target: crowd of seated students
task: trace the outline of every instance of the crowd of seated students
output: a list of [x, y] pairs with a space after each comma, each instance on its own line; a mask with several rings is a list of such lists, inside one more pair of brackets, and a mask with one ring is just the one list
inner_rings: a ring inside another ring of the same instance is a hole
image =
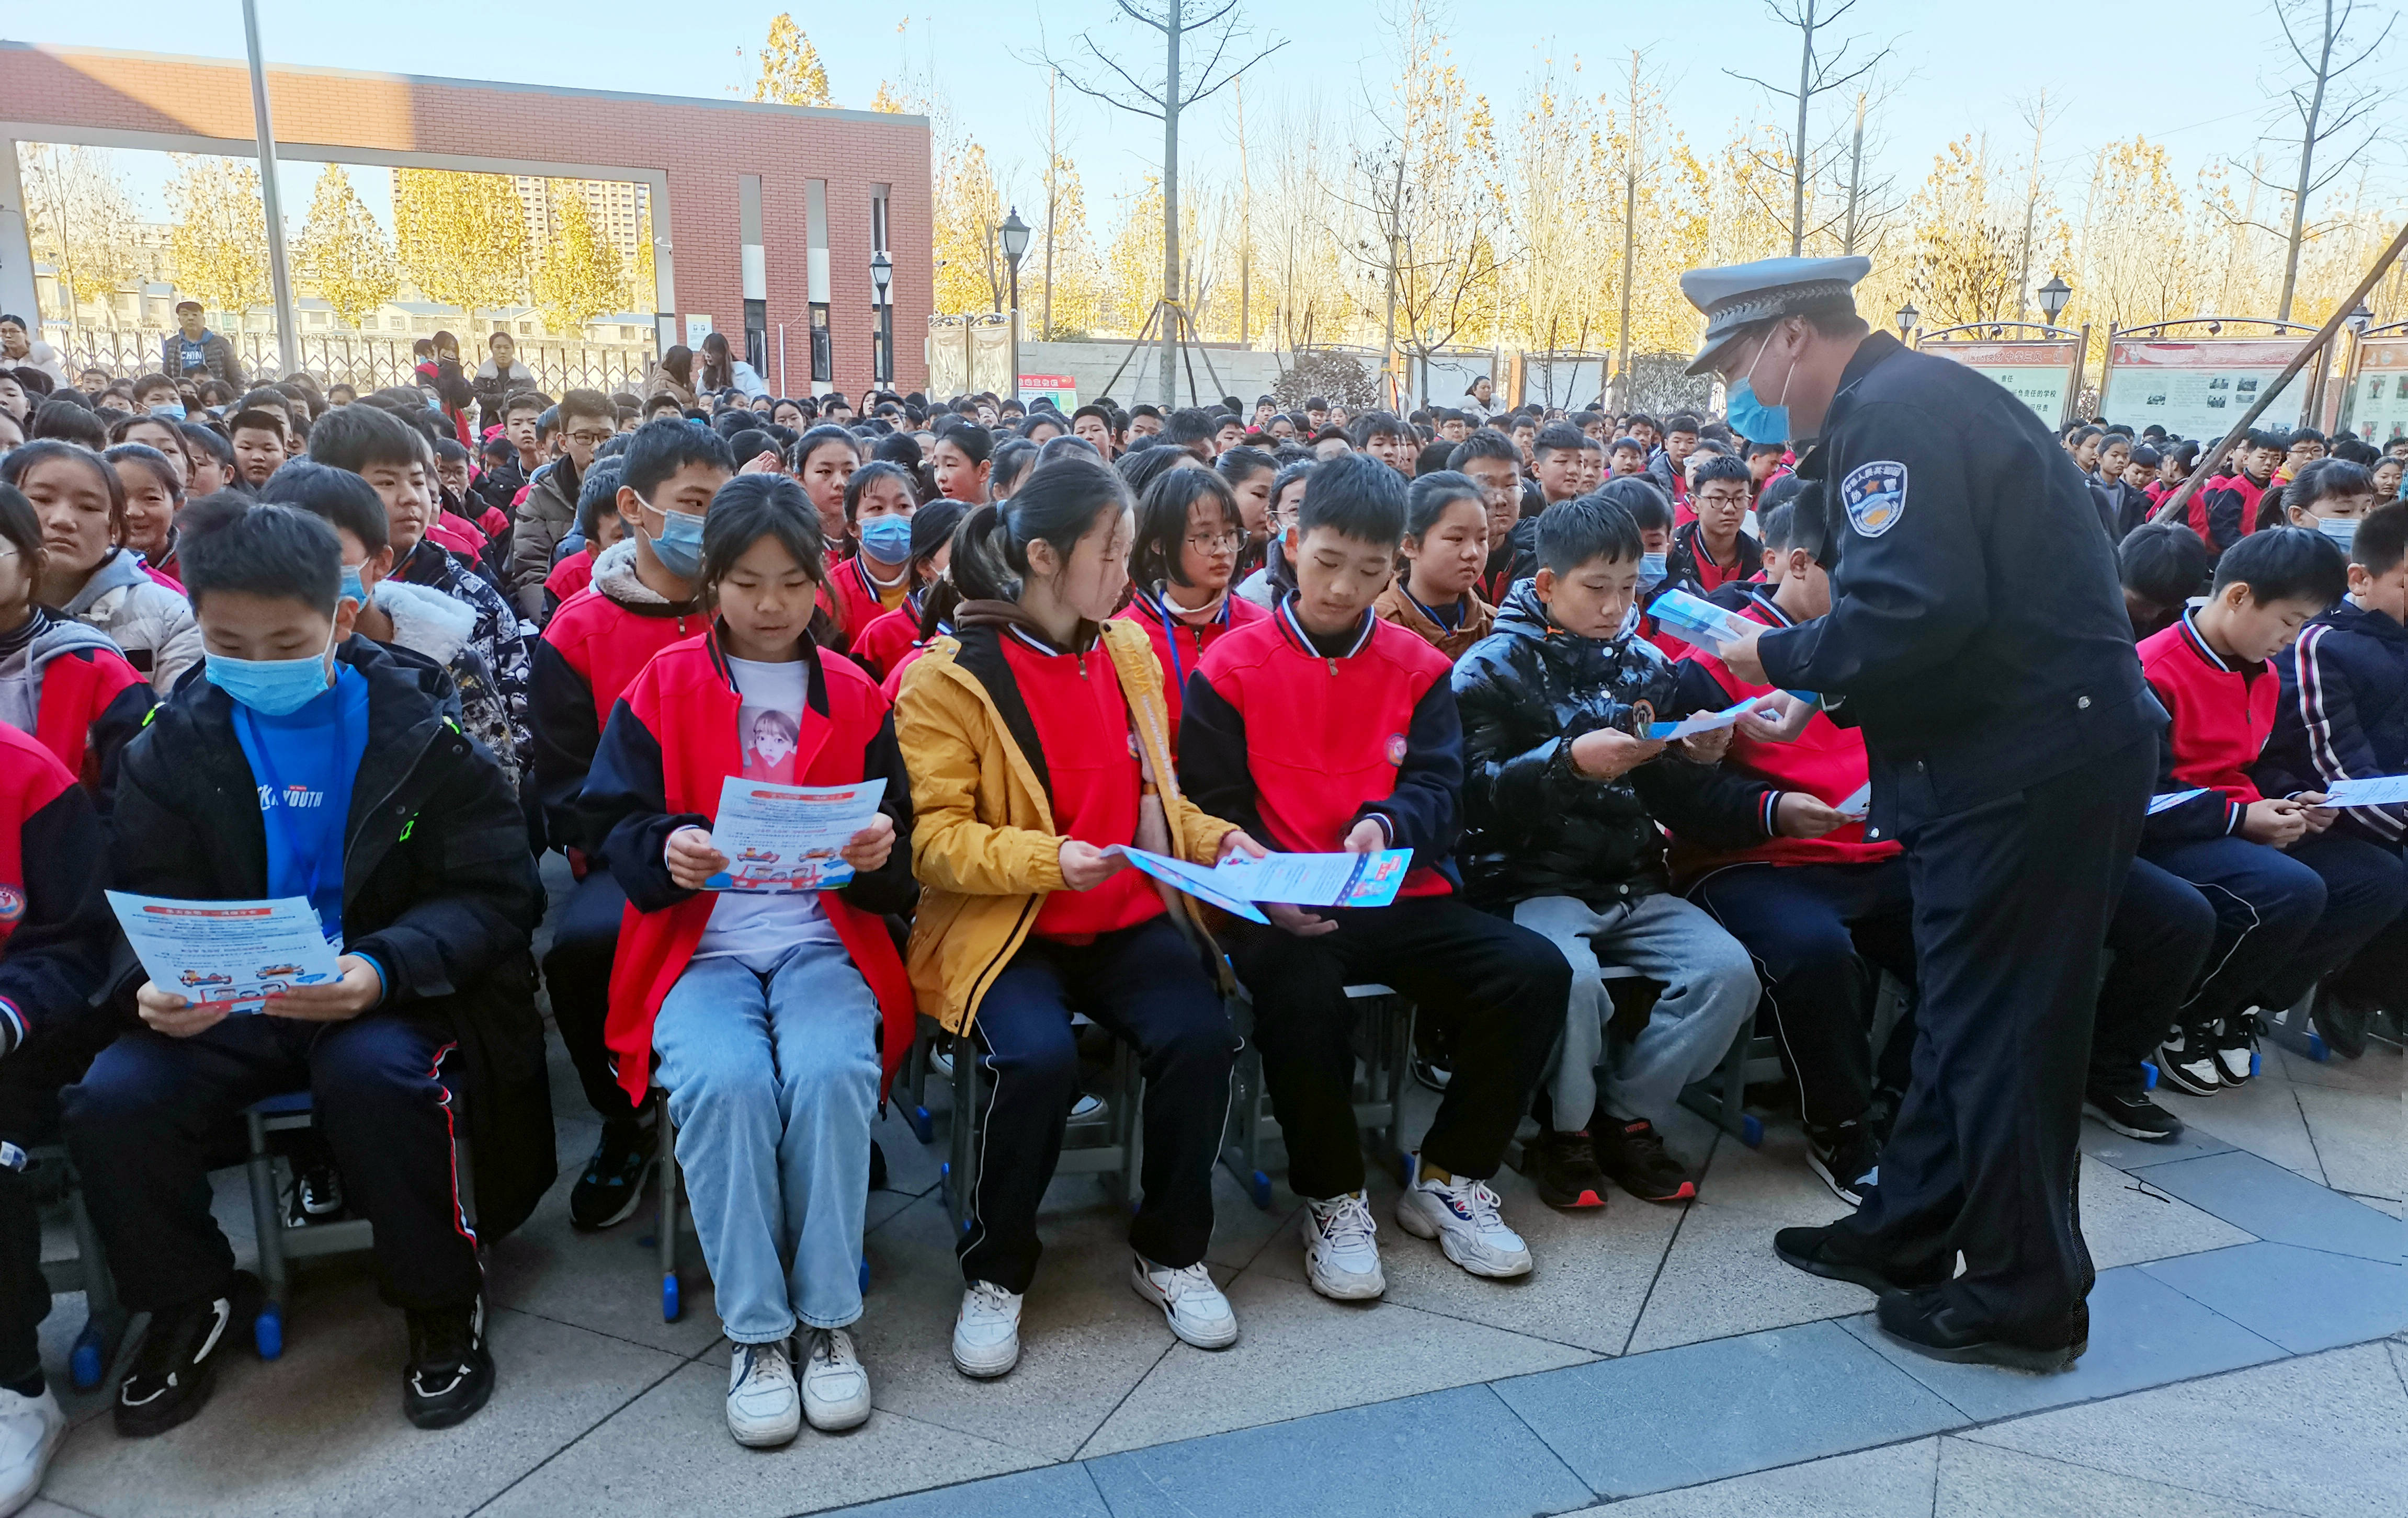
[[[1871, 1187], [1914, 1037], [1911, 888], [1898, 846], [1863, 822], [1867, 753], [1843, 708], [1747, 683], [1655, 614], [1676, 591], [1776, 627], [1824, 615], [1842, 526], [1778, 445], [1749, 444], [1698, 418], [1294, 408], [1019, 409], [991, 397], [699, 401], [669, 373], [650, 399], [495, 389], [481, 450], [407, 390], [326, 408], [276, 389], [231, 399], [230, 438], [142, 416], [80, 442], [77, 417], [0, 456], [0, 1501], [32, 1495], [64, 1425], [35, 1347], [47, 1306], [22, 1149], [64, 1138], [123, 1301], [150, 1323], [115, 1392], [119, 1431], [155, 1435], [198, 1413], [262, 1297], [208, 1213], [206, 1173], [245, 1105], [306, 1088], [317, 1121], [292, 1151], [291, 1224], [348, 1212], [372, 1222], [380, 1291], [408, 1320], [403, 1411], [428, 1428], [473, 1416], [495, 1384], [480, 1250], [523, 1223], [556, 1174], [538, 985], [601, 1133], [567, 1199], [578, 1230], [607, 1230], [636, 1213], [665, 1132], [674, 1137], [733, 1357], [725, 1416], [735, 1439], [767, 1446], [871, 1416], [871, 1370], [853, 1344], [876, 1111], [924, 1014], [980, 1064], [986, 1096], [952, 1353], [966, 1376], [1012, 1370], [1042, 1249], [1038, 1209], [1080, 1093], [1075, 1015], [1131, 1047], [1144, 1083], [1142, 1199], [1129, 1225], [1131, 1287], [1200, 1349], [1236, 1342], [1238, 1315], [1204, 1267], [1242, 990], [1287, 1153], [1308, 1282], [1340, 1301], [1380, 1296], [1386, 1280], [1354, 1115], [1354, 982], [1386, 982], [1416, 1008], [1419, 1062], [1441, 1094], [1389, 1219], [1473, 1276], [1510, 1279], [1535, 1266], [1493, 1182], [1510, 1160], [1556, 1209], [1696, 1196], [1698, 1161], [1667, 1142], [1671, 1109], [1752, 1028], [1774, 1036], [1819, 1179], [1847, 1206]], [[2251, 1080], [2260, 1014], [2305, 999], [2327, 1043], [2353, 1057], [2408, 973], [2402, 806], [2326, 806], [2340, 781], [2408, 771], [2408, 510], [2358, 440], [2260, 435], [2172, 522], [2149, 522], [2196, 455], [2080, 428], [2066, 436], [2119, 549], [2140, 664], [2170, 716], [2157, 806], [2110, 934], [2086, 1109], [2128, 1137], [2174, 1138], [2143, 1068], [2198, 1096]], [[102, 900], [103, 887], [177, 898], [308, 900], [342, 970], [238, 1015], [150, 982]], [[846, 843], [847, 884], [782, 896], [714, 890], [718, 799], [727, 778], [818, 786], [883, 781], [877, 819]], [[1128, 848], [1206, 866], [1269, 851], [1409, 852], [1390, 906], [1216, 915], [1129, 866]], [[538, 972], [532, 950], [550, 852], [568, 877]], [[1667, 740], [1656, 724], [1743, 704], [1735, 726]], [[1875, 1022], [1885, 975], [1901, 991], [1893, 1024]]]

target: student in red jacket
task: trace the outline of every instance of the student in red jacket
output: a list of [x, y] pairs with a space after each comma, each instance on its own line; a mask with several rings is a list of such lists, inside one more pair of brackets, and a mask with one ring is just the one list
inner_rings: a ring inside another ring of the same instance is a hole
[[[103, 895], [106, 846], [102, 825], [74, 775], [36, 741], [11, 729], [0, 728], [0, 1139], [20, 1148], [55, 1138], [58, 1088], [78, 1076], [93, 1052], [67, 1025], [80, 1020], [105, 975], [115, 927]], [[41, 1274], [37, 1185], [20, 1169], [0, 1163], [0, 1511], [14, 1511], [32, 1498], [66, 1428], [66, 1419], [44, 1380], [36, 1331], [51, 1302]]]
[[44, 552], [40, 522], [27, 498], [14, 487], [0, 483], [0, 723], [35, 738], [77, 778], [105, 814], [114, 785], [118, 758], [155, 704], [150, 687], [106, 634], [79, 621], [58, 617], [35, 601]]
[[2208, 480], [2186, 502], [2187, 523], [2214, 553], [2222, 553], [2255, 530], [2261, 498], [2272, 483], [2272, 472], [2285, 456], [2286, 437], [2279, 433], [2253, 428], [2233, 453], [2233, 469], [2228, 474]]
[[[712, 499], [698, 580], [716, 614], [710, 631], [658, 653], [617, 701], [583, 788], [580, 809], [627, 900], [612, 975], [607, 1041], [627, 1097], [640, 1103], [652, 1078], [665, 1089], [687, 1188], [726, 1335], [736, 1349], [725, 1409], [731, 1435], [750, 1447], [791, 1441], [803, 1420], [824, 1431], [854, 1427], [870, 1415], [871, 1388], [847, 1329], [863, 1312], [859, 1275], [872, 1125], [884, 1086], [914, 1036], [913, 996], [882, 914], [910, 910], [909, 788], [885, 697], [847, 660], [824, 657], [810, 632], [824, 568], [818, 518], [798, 485], [778, 474], [733, 479]], [[712, 835], [725, 780], [829, 787], [883, 780], [879, 813], [841, 849], [851, 878], [835, 888], [756, 894], [712, 887], [733, 863]], [[769, 726], [782, 741], [753, 742]]]
[[2287, 1007], [2398, 916], [2408, 897], [2401, 857], [2331, 825], [2339, 812], [2320, 806], [2321, 791], [2266, 797], [2252, 776], [2276, 722], [2282, 686], [2269, 662], [2292, 643], [2304, 624], [2341, 599], [2349, 588], [2344, 556], [2325, 536], [2295, 527], [2254, 533], [2221, 557], [2207, 603], [2139, 645], [2143, 672], [2172, 719], [2157, 787], [2160, 798], [2189, 791], [2203, 793], [2162, 807], [2143, 824], [2143, 857], [2199, 887], [2216, 908], [2218, 929], [2205, 978], [2193, 989], [2157, 1059], [2162, 1077], [2178, 1090], [2203, 1096], [2246, 1082], [2255, 1072], [2256, 1009]]
[[911, 520], [918, 507], [910, 474], [900, 464], [881, 460], [862, 465], [850, 479], [843, 496], [849, 555], [831, 561], [827, 586], [836, 606], [833, 621], [846, 648], [880, 617], [902, 605], [914, 586], [910, 568]]
[[605, 723], [624, 692], [658, 651], [703, 633], [708, 625], [699, 582], [705, 518], [719, 488], [734, 474], [735, 459], [718, 436], [671, 420], [648, 423], [631, 437], [616, 504], [628, 536], [598, 559], [592, 586], [562, 604], [536, 645], [530, 678], [530, 761], [550, 846], [566, 850], [580, 881], [563, 909], [542, 964], [555, 1022], [590, 1103], [604, 1121], [599, 1146], [570, 1194], [570, 1222], [580, 1228], [606, 1228], [624, 1220], [638, 1204], [657, 1136], [652, 1107], [629, 1097], [610, 1066], [604, 1037], [614, 944], [621, 933], [625, 896], [611, 871], [590, 868], [602, 844], [578, 808]]
[[909, 553], [905, 578], [910, 589], [898, 604], [872, 618], [853, 637], [846, 653], [881, 682], [898, 672], [908, 654], [924, 639], [923, 622], [932, 588], [946, 574], [953, 533], [970, 508], [964, 502], [939, 499], [918, 508], [910, 519]]
[[1186, 684], [1200, 666], [1205, 652], [1226, 634], [1269, 617], [1264, 609], [1231, 594], [1230, 587], [1245, 536], [1237, 496], [1217, 471], [1176, 467], [1157, 476], [1139, 501], [1131, 566], [1133, 586], [1130, 602], [1118, 620], [1130, 622], [1145, 630], [1163, 673], [1165, 701], [1175, 753]]
[[1567, 1015], [1570, 968], [1545, 938], [1463, 903], [1452, 853], [1461, 830], [1462, 737], [1446, 656], [1370, 609], [1391, 576], [1406, 523], [1405, 485], [1394, 470], [1368, 456], [1340, 455], [1316, 467], [1285, 547], [1298, 584], [1268, 618], [1232, 632], [1211, 646], [1187, 692], [1179, 778], [1195, 802], [1275, 850], [1312, 852], [1411, 850], [1411, 869], [1392, 905], [1320, 913], [1270, 905], [1273, 925], [1231, 924], [1232, 963], [1252, 992], [1266, 1080], [1290, 1153], [1292, 1187], [1308, 1201], [1303, 1226], [1309, 1283], [1334, 1299], [1374, 1298], [1384, 1292], [1353, 1108], [1350, 982], [1382, 981], [1407, 994], [1453, 1042], [1453, 1074], [1396, 1213], [1406, 1231], [1439, 1241], [1448, 1259], [1477, 1276], [1526, 1275], [1533, 1265], [1525, 1240], [1503, 1222], [1490, 1186]]

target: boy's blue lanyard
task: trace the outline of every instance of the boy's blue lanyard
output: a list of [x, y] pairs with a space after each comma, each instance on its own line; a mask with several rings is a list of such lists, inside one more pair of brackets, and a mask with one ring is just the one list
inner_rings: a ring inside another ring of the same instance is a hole
[[1407, 588], [1400, 583], [1399, 590], [1416, 609], [1443, 632], [1451, 634], [1459, 630], [1468, 615], [1469, 609], [1460, 598], [1455, 606], [1455, 622], [1450, 623], [1439, 614], [1437, 609], [1422, 602]]
[[[1179, 651], [1178, 634], [1182, 627], [1190, 625], [1174, 616], [1164, 594], [1159, 592], [1149, 594], [1140, 594], [1159, 617], [1164, 626], [1170, 665], [1171, 688], [1183, 693], [1183, 671]], [[1205, 625], [1218, 624], [1226, 626], [1232, 613], [1226, 591], [1219, 610]], [[1199, 653], [1203, 639], [1202, 627], [1197, 627]]]
[[[251, 756], [263, 773], [254, 778], [265, 782], [277, 802], [273, 809], [262, 809], [263, 826], [275, 829], [288, 857], [299, 861], [305, 857], [287, 815], [286, 792], [274, 768], [271, 747], [248, 708], [234, 705], [234, 721], [242, 725], [250, 738]], [[341, 730], [337, 756], [337, 773], [355, 785], [357, 770], [366, 745], [366, 723], [350, 724], [337, 722]], [[303, 895], [315, 907], [321, 885], [325, 881], [326, 859], [315, 852], [308, 854], [308, 881]], [[347, 844], [348, 818], [338, 819], [335, 834], [334, 863], [338, 899]], [[338, 675], [338, 684], [328, 689], [336, 694], [338, 712], [341, 699]]]

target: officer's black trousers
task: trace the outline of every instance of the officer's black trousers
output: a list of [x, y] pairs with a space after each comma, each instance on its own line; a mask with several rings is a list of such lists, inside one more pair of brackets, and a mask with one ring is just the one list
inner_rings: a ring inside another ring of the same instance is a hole
[[1914, 901], [1919, 1000], [1912, 1081], [1866, 1205], [1838, 1226], [1857, 1238], [1854, 1249], [1900, 1277], [1942, 1275], [1960, 1250], [1967, 1270], [1945, 1289], [1971, 1317], [2044, 1342], [2086, 1296], [2096, 1275], [2081, 1234], [2076, 1191], [2077, 1140], [2104, 940], [2138, 838], [2154, 765], [2153, 743], [2143, 740], [2001, 799], [1914, 825], [1904, 835]]

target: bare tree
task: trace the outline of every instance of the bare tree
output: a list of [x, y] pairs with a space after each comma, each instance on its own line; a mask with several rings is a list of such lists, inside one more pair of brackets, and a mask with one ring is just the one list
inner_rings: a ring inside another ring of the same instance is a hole
[[[2394, 93], [2387, 84], [2346, 81], [2346, 77], [2370, 61], [2386, 41], [2398, 19], [2396, 10], [2386, 15], [2372, 40], [2360, 44], [2349, 32], [2361, 0], [2276, 0], [2273, 9], [2288, 49], [2306, 74], [2282, 92], [2297, 126], [2298, 155], [2295, 178], [2287, 190], [2291, 208], [2287, 229], [2260, 228], [2286, 239], [2285, 267], [2276, 317], [2286, 322], [2291, 317], [2302, 245], [2312, 232], [2306, 222], [2309, 201], [2372, 142], [2380, 122], [2371, 119]], [[2329, 166], [2317, 172], [2318, 147], [2346, 138], [2352, 142], [2328, 158]], [[2287, 135], [2272, 140], [2293, 141]]]
[[1809, 230], [1806, 222], [1807, 185], [1816, 175], [1816, 163], [1826, 155], [1827, 144], [1816, 142], [1810, 135], [1813, 107], [1818, 97], [1843, 91], [1864, 79], [1890, 54], [1885, 47], [1852, 65], [1849, 54], [1860, 39], [1849, 37], [1826, 54], [1818, 54], [1822, 36], [1852, 11], [1859, 0], [1841, 0], [1836, 6], [1824, 0], [1768, 0], [1768, 10], [1776, 21], [1799, 31], [1800, 63], [1795, 90], [1727, 69], [1724, 72], [1795, 104], [1795, 125], [1788, 137], [1787, 164], [1784, 166], [1793, 187], [1789, 222], [1791, 256], [1801, 254]]
[[[1112, 0], [1120, 18], [1158, 34], [1165, 49], [1159, 73], [1142, 64], [1125, 65], [1085, 32], [1074, 40], [1084, 60], [1068, 64], [1045, 48], [1041, 60], [1072, 87], [1116, 108], [1162, 122], [1164, 129], [1162, 177], [1164, 228], [1163, 302], [1176, 303], [1183, 281], [1179, 242], [1179, 125], [1182, 111], [1207, 98], [1285, 43], [1276, 39], [1256, 47], [1239, 12], [1239, 0]], [[1161, 334], [1160, 394], [1164, 406], [1174, 405], [1178, 323], [1165, 309]], [[1240, 62], [1231, 62], [1232, 50], [1253, 51]]]
[[1869, 165], [1881, 156], [1883, 142], [1870, 119], [1877, 99], [1871, 86], [1860, 84], [1856, 90], [1847, 153], [1839, 174], [1838, 197], [1842, 208], [1834, 229], [1842, 254], [1870, 254], [1878, 250], [1899, 208], [1892, 177], [1871, 178]]
[[2048, 93], [2044, 87], [2033, 101], [2020, 107], [2033, 134], [2030, 165], [2018, 263], [2016, 320], [2023, 320], [2028, 313], [2031, 255], [2036, 214], [2040, 195], [2042, 171], [2042, 151], [2049, 113]]

